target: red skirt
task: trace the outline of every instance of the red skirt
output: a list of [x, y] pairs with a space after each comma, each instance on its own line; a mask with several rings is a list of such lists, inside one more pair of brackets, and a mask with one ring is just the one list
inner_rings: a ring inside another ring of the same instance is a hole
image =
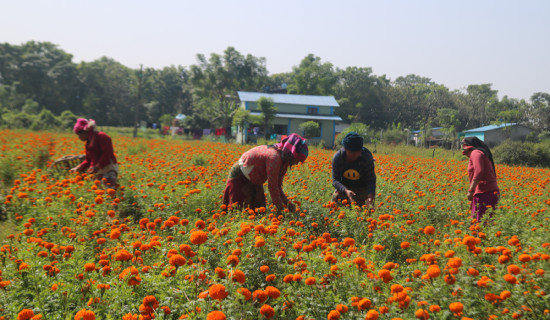
[[235, 163], [231, 169], [230, 172], [223, 195], [223, 203], [227, 205], [236, 205], [239, 207], [255, 209], [266, 206], [266, 198], [264, 192], [263, 186], [251, 183], [242, 172], [238, 163]]

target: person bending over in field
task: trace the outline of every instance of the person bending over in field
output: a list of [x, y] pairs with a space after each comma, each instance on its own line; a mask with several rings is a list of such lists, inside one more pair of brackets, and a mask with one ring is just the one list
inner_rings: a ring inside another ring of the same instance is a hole
[[223, 196], [223, 203], [227, 205], [236, 203], [240, 206], [254, 209], [262, 207], [266, 207], [266, 198], [264, 194], [263, 184], [267, 181], [272, 203], [280, 210], [284, 209], [285, 205], [290, 211], [295, 211], [295, 205], [289, 201], [284, 192], [282, 186], [283, 180], [288, 168], [300, 162], [304, 162], [308, 155], [308, 147], [304, 138], [294, 133], [284, 138], [280, 142], [274, 145], [262, 145], [254, 147], [243, 154], [230, 170]]
[[471, 202], [471, 218], [480, 222], [486, 211], [489, 206], [494, 210], [499, 198], [499, 188], [497, 184], [496, 172], [492, 154], [488, 146], [477, 137], [467, 137], [462, 140], [462, 154], [469, 158], [468, 168], [469, 186], [467, 195], [467, 199]]
[[117, 160], [114, 154], [113, 145], [110, 137], [103, 132], [97, 131], [95, 121], [91, 119], [90, 120], [79, 118], [74, 126], [73, 130], [81, 141], [86, 141], [85, 150], [86, 156], [84, 161], [70, 170], [74, 172], [86, 172], [90, 174], [94, 174], [96, 180], [103, 181], [107, 187], [115, 188], [117, 184], [118, 168]]
[[371, 153], [367, 148], [363, 147], [363, 139], [357, 132], [349, 132], [342, 141], [343, 147], [334, 154], [332, 161], [332, 184], [336, 190], [334, 192], [332, 198], [333, 202], [341, 201], [346, 199], [351, 203], [355, 202], [358, 206], [366, 205], [370, 208], [374, 208], [374, 204], [376, 185], [376, 177], [373, 157]]

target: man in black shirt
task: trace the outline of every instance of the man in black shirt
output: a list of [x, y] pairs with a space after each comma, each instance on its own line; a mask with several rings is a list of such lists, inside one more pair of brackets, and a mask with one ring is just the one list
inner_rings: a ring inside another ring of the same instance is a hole
[[374, 203], [376, 187], [376, 176], [374, 168], [374, 160], [372, 154], [368, 149], [363, 147], [363, 138], [355, 132], [349, 132], [342, 141], [343, 147], [334, 154], [332, 161], [332, 184], [336, 189], [332, 197], [332, 201], [336, 202], [346, 199], [351, 203], [356, 202], [357, 205], [361, 206], [365, 204], [369, 207], [374, 208]]

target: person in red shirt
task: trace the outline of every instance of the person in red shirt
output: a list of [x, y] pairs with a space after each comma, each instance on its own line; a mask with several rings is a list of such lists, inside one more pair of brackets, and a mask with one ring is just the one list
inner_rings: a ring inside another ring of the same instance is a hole
[[477, 137], [467, 137], [462, 140], [462, 154], [469, 158], [468, 168], [469, 186], [467, 196], [468, 200], [471, 201], [471, 218], [480, 222], [488, 207], [492, 207], [494, 209], [499, 200], [499, 188], [497, 184], [496, 172], [492, 154], [489, 147]]
[[238, 161], [231, 168], [223, 196], [223, 203], [228, 205], [237, 203], [238, 206], [254, 209], [262, 207], [266, 208], [266, 199], [264, 193], [263, 184], [267, 181], [272, 203], [281, 211], [285, 206], [291, 211], [295, 211], [295, 207], [293, 203], [289, 201], [284, 192], [282, 186], [283, 180], [288, 168], [306, 160], [308, 153], [308, 147], [303, 137], [293, 133], [287, 137], [283, 138], [280, 143], [273, 145], [261, 145], [253, 148], [244, 153]]
[[73, 130], [80, 140], [86, 142], [85, 148], [86, 154], [85, 160], [70, 171], [74, 172], [86, 172], [95, 176], [96, 180], [103, 181], [106, 186], [113, 188], [117, 186], [118, 168], [117, 160], [114, 153], [113, 146], [111, 139], [108, 135], [101, 131], [97, 131], [95, 121], [91, 119], [78, 118]]

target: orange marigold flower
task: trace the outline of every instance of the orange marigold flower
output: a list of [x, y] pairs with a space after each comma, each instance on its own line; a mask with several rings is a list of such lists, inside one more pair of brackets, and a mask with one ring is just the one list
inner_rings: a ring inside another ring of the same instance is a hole
[[335, 310], [331, 310], [328, 315], [327, 318], [329, 320], [336, 320], [340, 319], [341, 315], [339, 311]]
[[469, 268], [467, 272], [468, 275], [473, 276], [477, 276], [479, 275], [479, 271], [478, 270], [473, 268]]
[[260, 267], [260, 271], [263, 273], [265, 273], [269, 271], [270, 270], [269, 266], [265, 265], [261, 266]]
[[521, 268], [519, 266], [512, 264], [508, 266], [507, 265], [507, 269], [508, 273], [515, 275], [517, 275], [521, 272]]
[[397, 293], [403, 291], [403, 289], [404, 289], [402, 285], [398, 284], [395, 284], [391, 285], [390, 289], [391, 293]]
[[288, 283], [292, 282], [293, 280], [293, 275], [291, 274], [286, 275], [283, 279], [283, 282]]
[[355, 245], [355, 240], [352, 238], [348, 238], [350, 237], [346, 238], [343, 241], [344, 246], [351, 246]]
[[531, 256], [527, 254], [521, 254], [518, 258], [518, 260], [525, 263], [530, 261], [531, 260]]
[[216, 310], [209, 313], [208, 314], [206, 318], [206, 320], [226, 320], [226, 316], [222, 311]]
[[169, 259], [169, 264], [173, 266], [177, 267], [185, 265], [187, 261], [186, 260], [182, 255], [178, 254], [173, 254]]
[[204, 229], [206, 225], [204, 221], [201, 219], [200, 219], [195, 222], [195, 227], [199, 229]]
[[430, 311], [435, 313], [436, 312], [442, 311], [441, 310], [441, 309], [439, 305], [431, 305], [429, 308]]
[[305, 280], [305, 284], [308, 285], [314, 285], [316, 283], [316, 279], [313, 277], [309, 277]]
[[237, 269], [230, 273], [230, 278], [234, 281], [239, 282], [237, 283], [243, 284], [246, 280], [246, 276], [243, 271]]
[[234, 267], [238, 265], [240, 261], [239, 262], [239, 257], [235, 255], [229, 255], [226, 262], [228, 266], [229, 265], [230, 265]]
[[366, 264], [366, 262], [365, 258], [360, 257], [356, 257], [353, 261], [353, 263], [357, 265], [358, 266], [362, 266]]
[[84, 268], [86, 272], [90, 272], [95, 271], [95, 263], [86, 263], [84, 266]]
[[145, 297], [142, 302], [144, 306], [145, 306], [149, 307], [153, 309], [157, 309], [159, 305], [159, 303], [156, 298], [156, 297], [151, 295]]
[[464, 307], [462, 303], [460, 302], [454, 302], [449, 305], [449, 310], [454, 313], [456, 314], [460, 314], [463, 310]]
[[260, 236], [256, 237], [255, 242], [255, 247], [257, 248], [265, 246], [265, 239], [262, 237], [258, 237]]
[[427, 270], [427, 274], [430, 278], [434, 278], [438, 277], [441, 273], [441, 272], [440, 268], [436, 265], [430, 265], [430, 266]]
[[197, 231], [192, 232], [190, 236], [190, 242], [193, 244], [198, 245], [202, 244], [206, 242], [208, 238], [208, 233], [205, 232], [201, 230], [197, 230]]
[[379, 314], [376, 310], [372, 309], [368, 311], [365, 317], [365, 320], [377, 320], [379, 316]]
[[272, 286], [267, 286], [265, 290], [264, 290], [267, 295], [273, 299], [277, 299], [280, 295], [281, 294], [279, 290], [276, 287]]
[[343, 313], [347, 313], [349, 309], [348, 306], [347, 306], [343, 304], [339, 304], [336, 306], [336, 310], [340, 312], [341, 314]]
[[425, 227], [423, 231], [425, 233], [423, 234], [429, 235], [433, 234], [435, 232], [435, 228], [432, 226], [429, 226]]
[[93, 311], [84, 309], [82, 309], [76, 313], [74, 320], [95, 320], [95, 314]]
[[122, 249], [118, 251], [117, 251], [115, 255], [115, 259], [118, 261], [128, 261], [132, 259], [133, 258], [133, 254], [128, 251], [129, 250]]
[[262, 314], [265, 318], [269, 319], [273, 317], [275, 313], [275, 310], [270, 305], [266, 304], [260, 308], [260, 314]]
[[418, 319], [429, 319], [429, 314], [426, 310], [422, 309], [417, 309], [415, 312], [415, 317]]
[[504, 280], [509, 283], [512, 284], [516, 284], [518, 282], [516, 277], [510, 274], [507, 274], [503, 276]]
[[511, 296], [511, 292], [507, 290], [505, 290], [500, 293], [500, 299], [504, 300], [510, 297]]
[[386, 269], [382, 269], [378, 271], [378, 277], [384, 281], [386, 283], [390, 282], [393, 278], [390, 271]]
[[457, 257], [455, 258], [450, 258], [447, 264], [449, 267], [456, 268], [460, 268], [458, 267], [462, 266], [462, 259]]
[[248, 289], [244, 288], [240, 288], [235, 291], [239, 294], [241, 294], [245, 299], [246, 300], [250, 300], [252, 294], [251, 293]]
[[371, 300], [367, 298], [364, 298], [360, 299], [357, 305], [358, 310], [361, 311], [366, 309], [370, 307], [371, 305]]
[[33, 310], [29, 309], [23, 309], [18, 313], [17, 320], [28, 320], [35, 316]]
[[402, 249], [406, 249], [410, 247], [410, 243], [406, 241], [405, 241], [401, 243], [400, 246]]
[[264, 292], [266, 291], [260, 290], [255, 290], [252, 294], [253, 299], [259, 302], [259, 303], [263, 303], [268, 297], [268, 295]]
[[215, 284], [209, 287], [209, 294], [212, 299], [219, 300], [225, 299], [228, 295], [228, 291], [227, 293], [225, 289], [226, 289], [224, 285], [220, 284]]

